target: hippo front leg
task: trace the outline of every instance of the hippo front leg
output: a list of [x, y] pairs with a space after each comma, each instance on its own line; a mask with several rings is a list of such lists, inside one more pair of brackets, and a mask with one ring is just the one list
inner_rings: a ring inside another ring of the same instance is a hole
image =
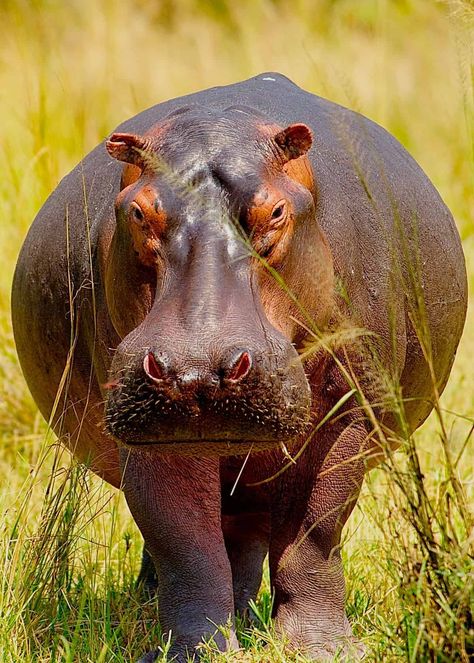
[[[202, 640], [213, 636], [221, 651], [238, 644], [233, 630], [228, 642], [217, 627], [227, 625], [234, 615], [232, 572], [225, 546], [221, 525], [219, 463], [217, 459], [199, 459], [183, 457], [173, 457], [123, 449], [121, 453], [123, 487], [130, 510], [145, 539], [145, 544], [154, 561], [157, 572], [158, 613], [163, 632], [172, 632], [173, 644], [169, 655], [175, 662], [184, 663]], [[151, 661], [155, 658], [151, 652], [141, 660]]]
[[[353, 508], [363, 480], [364, 465], [360, 455], [368, 433], [362, 425], [356, 425], [314, 441], [314, 447], [298, 461], [301, 467], [296, 466], [283, 475], [277, 487], [279, 498], [275, 500], [272, 518], [272, 540], [270, 548], [270, 568], [272, 584], [275, 593], [274, 614], [277, 629], [289, 638], [291, 645], [318, 661], [332, 661], [336, 653], [348, 656], [350, 661], [361, 656], [362, 649], [355, 639], [345, 613], [345, 584], [339, 547], [342, 528]], [[327, 452], [325, 460], [321, 463], [321, 450], [324, 446]], [[308, 468], [319, 468], [315, 476]]]

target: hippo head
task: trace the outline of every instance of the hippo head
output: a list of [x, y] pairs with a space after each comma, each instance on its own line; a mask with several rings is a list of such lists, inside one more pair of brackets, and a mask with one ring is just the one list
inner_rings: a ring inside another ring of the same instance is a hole
[[305, 431], [310, 417], [311, 389], [296, 348], [304, 339], [310, 319], [317, 325], [324, 324], [331, 312], [333, 271], [329, 249], [316, 220], [316, 192], [307, 154], [313, 139], [307, 125], [275, 126], [248, 108], [234, 107], [217, 112], [193, 106], [174, 113], [143, 135], [115, 134], [106, 142], [107, 150], [115, 158], [126, 163], [116, 204], [116, 224], [106, 267], [106, 297], [111, 320], [121, 340], [113, 358], [106, 399], [106, 424], [109, 432], [124, 445], [170, 452], [201, 454], [232, 454], [261, 449], [294, 439]]

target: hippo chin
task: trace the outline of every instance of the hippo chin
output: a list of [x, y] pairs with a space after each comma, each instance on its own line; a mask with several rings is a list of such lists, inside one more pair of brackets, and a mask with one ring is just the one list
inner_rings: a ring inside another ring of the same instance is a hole
[[[215, 88], [157, 105], [124, 123], [65, 177], [37, 215], [23, 247], [15, 275], [12, 300], [14, 333], [23, 372], [40, 410], [77, 457], [116, 488], [122, 488], [146, 543], [141, 579], [157, 588], [159, 619], [164, 632], [172, 630], [172, 654], [182, 663], [203, 639], [213, 634], [220, 649], [237, 646], [233, 620], [258, 594], [265, 555], [269, 558], [276, 624], [292, 644], [318, 660], [330, 657], [341, 647], [359, 655], [344, 610], [344, 582], [339, 551], [341, 531], [357, 499], [369, 456], [374, 464], [378, 449], [372, 420], [359, 405], [357, 389], [362, 389], [384, 429], [396, 430], [396, 418], [391, 409], [382, 386], [391, 378], [401, 383], [407, 425], [414, 431], [432, 410], [433, 374], [438, 392], [445, 386], [466, 316], [466, 276], [461, 245], [451, 215], [422, 170], [391, 135], [366, 118], [306, 92], [281, 75], [270, 73], [227, 87]], [[419, 336], [414, 326], [422, 310], [425, 334]], [[231, 623], [228, 639], [216, 626]], [[337, 418], [324, 419], [335, 408]], [[141, 660], [154, 660], [153, 650]]]

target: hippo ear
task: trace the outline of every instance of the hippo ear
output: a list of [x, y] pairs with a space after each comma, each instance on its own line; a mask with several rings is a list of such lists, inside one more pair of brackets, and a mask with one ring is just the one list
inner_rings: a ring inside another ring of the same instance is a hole
[[312, 133], [307, 125], [301, 123], [297, 123], [289, 126], [275, 135], [274, 139], [288, 160], [296, 159], [306, 153], [310, 148], [312, 144]]
[[142, 168], [144, 164], [146, 152], [150, 150], [150, 143], [149, 139], [135, 134], [119, 133], [114, 133], [106, 142], [106, 148], [110, 155], [114, 158], [121, 161], [138, 166]]

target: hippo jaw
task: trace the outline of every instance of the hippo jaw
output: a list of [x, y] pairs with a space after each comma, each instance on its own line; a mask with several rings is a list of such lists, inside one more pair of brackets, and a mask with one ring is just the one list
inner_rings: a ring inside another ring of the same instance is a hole
[[[126, 446], [140, 447], [152, 445], [186, 453], [198, 446], [201, 454], [204, 447], [213, 454], [243, 453], [251, 446], [256, 450], [266, 449], [283, 440], [289, 440], [301, 434], [308, 426], [311, 399], [309, 385], [296, 352], [291, 347], [285, 369], [278, 367], [276, 361], [270, 363], [267, 357], [253, 355], [251, 372], [242, 380], [227, 379], [220, 370], [212, 373], [208, 366], [194, 372], [193, 383], [189, 385], [190, 371], [178, 376], [176, 372], [159, 381], [151, 379], [139, 365], [132, 364], [124, 374], [119, 384], [108, 391], [106, 411], [106, 424], [108, 432]], [[145, 357], [152, 353], [146, 348]], [[285, 350], [280, 347], [278, 355]]]
[[[285, 280], [285, 263], [291, 271], [306, 268], [300, 252], [310, 240], [324, 245], [314, 218], [314, 198], [307, 166], [303, 170], [305, 182], [287, 174], [283, 167], [304, 156], [311, 144], [311, 133], [305, 125], [293, 125], [285, 129], [259, 125], [247, 147], [230, 131], [220, 151], [215, 125], [207, 120], [201, 125], [192, 118], [181, 126], [155, 129], [152, 136], [114, 135], [108, 144], [109, 153], [136, 168], [136, 176], [118, 195], [116, 206], [117, 223], [107, 266], [106, 289], [111, 319], [122, 340], [114, 355], [106, 398], [105, 419], [107, 431], [124, 446], [189, 453], [231, 454], [267, 448], [302, 435], [310, 420], [311, 392], [302, 364], [294, 347], [297, 342], [292, 301], [268, 274], [277, 269]], [[332, 270], [332, 262], [322, 250], [321, 283]], [[301, 299], [313, 294], [307, 283]], [[231, 125], [226, 116], [221, 124], [226, 131]], [[304, 280], [296, 275], [294, 282], [298, 288]], [[254, 150], [260, 144], [260, 157]]]

